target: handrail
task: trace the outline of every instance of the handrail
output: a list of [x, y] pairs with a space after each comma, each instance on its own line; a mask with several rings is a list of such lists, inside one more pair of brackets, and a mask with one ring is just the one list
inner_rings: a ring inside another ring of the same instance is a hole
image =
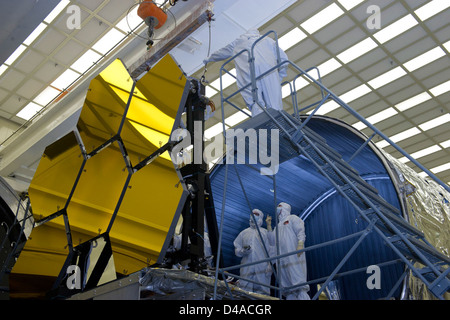
[[[253, 90], [256, 88], [256, 81], [261, 79], [274, 70], [279, 68], [285, 64], [287, 64], [299, 72], [298, 73], [295, 78], [296, 79], [301, 76], [308, 78], [311, 82], [319, 87], [322, 93], [322, 98], [321, 103], [316, 108], [315, 113], [321, 107], [326, 100], [331, 99], [364, 124], [384, 140], [386, 141], [399, 152], [415, 165], [423, 171], [431, 178], [449, 192], [450, 192], [450, 188], [434, 174], [426, 168], [418, 161], [411, 156], [387, 136], [357, 112], [330, 90], [324, 86], [321, 82], [315, 79], [307, 72], [317, 67], [314, 67], [304, 70], [289, 60], [280, 61], [279, 56], [279, 52], [277, 49], [277, 60], [280, 63], [258, 76], [255, 76], [254, 71], [254, 62], [253, 51], [256, 44], [271, 33], [274, 33], [277, 46], [278, 46], [278, 40], [274, 31], [269, 31], [256, 40], [251, 49], [249, 60], [249, 64], [252, 76], [252, 81], [231, 95], [231, 97], [242, 91], [251, 85]], [[226, 61], [222, 66], [221, 70], [222, 72], [224, 66], [236, 58], [236, 57], [244, 52], [250, 52], [245, 49], [240, 52]], [[222, 109], [223, 123], [224, 121], [224, 107], [223, 102], [230, 98], [223, 99], [222, 80], [222, 73], [221, 76], [221, 93]], [[323, 92], [328, 92], [327, 99], [323, 98]], [[256, 101], [255, 94], [253, 91], [254, 101]]]

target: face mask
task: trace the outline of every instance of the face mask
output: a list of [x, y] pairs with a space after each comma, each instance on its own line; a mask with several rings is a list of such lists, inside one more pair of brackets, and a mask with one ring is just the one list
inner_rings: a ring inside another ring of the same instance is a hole
[[[254, 214], [256, 215], [253, 215], [259, 227], [260, 226], [262, 225], [262, 217], [258, 215]], [[250, 226], [254, 227], [255, 226], [254, 221], [252, 216], [250, 216]]]
[[278, 216], [279, 217], [281, 213], [283, 208], [281, 207], [277, 207], [276, 212]]

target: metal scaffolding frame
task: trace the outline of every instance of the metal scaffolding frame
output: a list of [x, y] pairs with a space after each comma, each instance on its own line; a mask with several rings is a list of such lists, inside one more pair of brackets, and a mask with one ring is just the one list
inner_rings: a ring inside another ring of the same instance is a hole
[[[397, 255], [398, 259], [381, 263], [378, 266], [390, 265], [401, 262], [405, 264], [405, 270], [386, 298], [390, 299], [403, 282], [410, 270], [412, 274], [421, 280], [438, 299], [443, 299], [443, 295], [450, 289], [450, 258], [440, 253], [425, 239], [424, 234], [399, 217], [400, 211], [388, 203], [378, 195], [377, 190], [366, 183], [348, 163], [372, 141], [373, 137], [377, 135], [386, 141], [446, 190], [450, 192], [450, 188], [441, 181], [432, 173], [398, 146], [391, 140], [322, 84], [319, 70], [315, 67], [303, 70], [289, 60], [281, 61], [278, 50], [277, 65], [260, 75], [255, 76], [255, 62], [254, 49], [258, 42], [272, 34], [278, 48], [278, 38], [276, 32], [270, 31], [256, 40], [250, 50], [244, 49], [224, 62], [220, 70], [220, 86], [223, 133], [227, 144], [225, 122], [225, 104], [229, 104], [240, 112], [248, 113], [231, 102], [231, 98], [248, 88], [252, 89], [253, 107], [261, 107], [265, 114], [291, 144], [291, 148], [311, 161], [323, 176], [327, 178], [338, 192], [354, 207], [367, 224], [366, 228], [360, 232], [284, 254], [280, 254], [278, 236], [276, 235], [277, 255], [269, 257], [267, 250], [265, 259], [250, 263], [224, 267], [217, 265], [215, 273], [216, 285], [220, 275], [225, 276], [230, 275], [239, 279], [243, 278], [228, 271], [243, 267], [275, 260], [279, 266], [279, 260], [287, 256], [316, 249], [350, 239], [356, 239], [353, 245], [327, 278], [315, 279], [289, 287], [273, 286], [260, 283], [257, 284], [279, 290], [279, 298], [283, 297], [281, 292], [310, 284], [322, 283], [321, 287], [312, 299], [317, 299], [330, 282], [341, 276], [364, 271], [366, 267], [340, 273], [341, 268], [369, 233], [375, 232]], [[336, 157], [336, 151], [326, 144], [325, 140], [305, 126], [323, 104], [330, 100], [336, 102], [339, 106], [365, 124], [373, 133], [352, 156], [348, 162]], [[257, 81], [286, 64], [298, 72], [293, 81], [289, 83], [294, 110], [294, 115], [257, 105]], [[252, 81], [226, 97], [224, 95], [222, 77], [226, 74], [236, 78], [225, 68], [241, 54], [247, 54]], [[320, 100], [299, 110], [295, 85], [295, 79], [302, 77], [320, 89]], [[217, 264], [220, 262], [224, 216], [226, 201], [229, 164], [225, 163], [225, 172], [220, 224]], [[235, 171], [250, 211], [252, 209], [236, 167]], [[300, 121], [300, 112], [314, 107], [314, 109], [304, 121]], [[276, 207], [276, 179], [274, 174], [273, 178], [274, 202], [274, 210]], [[318, 75], [317, 80], [308, 73], [314, 69]], [[280, 267], [274, 270], [275, 278], [279, 278]], [[424, 266], [420, 268], [414, 266], [416, 262]], [[262, 239], [257, 223], [259, 238]], [[248, 278], [244, 280], [256, 283]], [[231, 289], [227, 293], [232, 297]], [[217, 298], [215, 290], [213, 298]]]
[[[25, 226], [29, 221], [33, 226], [34, 222], [33, 215], [30, 209], [30, 201], [28, 196], [20, 197], [17, 205], [17, 209], [14, 215], [14, 219], [12, 224], [9, 227], [6, 222], [2, 221], [2, 227], [5, 227], [5, 233], [0, 245], [0, 252], [6, 249], [8, 253], [4, 261], [0, 265], [0, 284], [4, 277], [11, 272], [11, 269], [14, 264], [11, 259], [16, 259], [22, 248], [19, 246], [23, 246], [26, 241], [21, 238], [26, 237], [25, 230]], [[11, 247], [8, 251], [5, 246], [9, 243], [7, 243], [8, 239]], [[17, 233], [17, 237], [13, 240], [13, 233]]]

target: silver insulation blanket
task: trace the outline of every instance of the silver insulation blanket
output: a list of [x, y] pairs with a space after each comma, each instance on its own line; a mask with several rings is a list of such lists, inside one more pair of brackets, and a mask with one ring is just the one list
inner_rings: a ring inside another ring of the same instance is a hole
[[[438, 250], [447, 256], [450, 256], [450, 193], [437, 183], [430, 177], [423, 178], [411, 168], [389, 155], [385, 153], [384, 154], [395, 174], [394, 181], [399, 191], [399, 195], [405, 209], [406, 218], [410, 223], [413, 226], [424, 233], [426, 239]], [[410, 273], [407, 285], [408, 289], [408, 294], [407, 299], [422, 300], [430, 300], [435, 298], [427, 289], [423, 282], [414, 276]], [[450, 300], [450, 295], [448, 292], [444, 295], [446, 300]]]
[[[141, 288], [141, 295], [145, 295], [146, 291], [160, 299], [164, 296], [169, 297], [178, 293], [188, 293], [194, 291], [203, 293], [197, 297], [201, 300], [208, 300], [213, 298], [215, 286], [215, 278], [213, 275], [209, 276], [196, 273], [183, 269], [169, 269], [147, 268], [141, 271], [141, 277], [139, 281]], [[238, 300], [278, 300], [272, 297], [242, 290], [236, 286], [218, 279], [216, 289], [216, 299], [223, 300], [235, 299]], [[189, 299], [193, 299], [191, 296]]]

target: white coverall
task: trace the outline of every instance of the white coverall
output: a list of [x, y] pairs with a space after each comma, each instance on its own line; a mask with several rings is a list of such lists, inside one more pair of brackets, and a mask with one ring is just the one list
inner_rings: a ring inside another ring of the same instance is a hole
[[[291, 214], [291, 205], [282, 202], [277, 206], [278, 222], [278, 226], [271, 232], [270, 222], [266, 220], [268, 224], [268, 236], [270, 244], [274, 246], [274, 250], [276, 253], [276, 233], [278, 228], [279, 250], [279, 254], [284, 254], [302, 249], [305, 241], [305, 230], [303, 220], [297, 216]], [[281, 286], [286, 287], [293, 286], [307, 281], [307, 269], [305, 253], [290, 255], [280, 259], [280, 269], [278, 273]], [[305, 285], [288, 291], [284, 291], [287, 300], [310, 300], [309, 295], [305, 292], [309, 291], [309, 285]]]
[[[204, 256], [207, 262], [208, 266], [212, 268], [213, 266], [213, 261], [212, 250], [210, 242], [208, 233], [205, 231], [204, 232], [203, 238], [204, 242]], [[181, 232], [180, 234], [175, 234], [173, 237], [173, 246], [174, 250], [180, 250], [181, 248], [182, 236]], [[190, 244], [190, 239], [188, 239], [188, 243]]]
[[[261, 238], [255, 225], [252, 217], [250, 214], [250, 227], [240, 232], [234, 241], [235, 253], [237, 257], [242, 257], [241, 264], [249, 263], [268, 258], [262, 243]], [[269, 261], [257, 264], [240, 268], [240, 276], [266, 285], [270, 285], [272, 270]], [[240, 279], [238, 286], [247, 291], [270, 295], [270, 288]], [[261, 228], [263, 221], [263, 214], [259, 209], [254, 209], [252, 212], [256, 220], [267, 251], [270, 257], [271, 251], [267, 236], [267, 229]]]
[[[281, 110], [283, 109], [282, 100], [281, 83], [283, 78], [287, 76], [287, 64], [283, 64], [279, 69], [275, 69], [270, 73], [257, 81], [257, 103], [258, 104], [254, 104], [250, 86], [240, 92], [247, 106], [252, 111], [252, 118], [263, 111], [259, 106]], [[269, 37], [265, 37], [264, 39], [258, 42], [254, 49], [255, 63], [255, 77], [257, 77], [271, 68], [277, 65], [277, 49], [276, 42]], [[231, 43], [223, 48], [218, 50], [205, 59], [204, 63], [224, 60], [232, 57], [244, 49], [251, 51], [252, 44], [260, 37], [259, 30], [249, 30]], [[251, 74], [248, 54], [244, 52], [234, 59], [236, 70], [236, 77], [238, 89], [242, 88], [251, 82]], [[280, 58], [280, 63], [288, 59], [286, 53], [279, 48]]]

